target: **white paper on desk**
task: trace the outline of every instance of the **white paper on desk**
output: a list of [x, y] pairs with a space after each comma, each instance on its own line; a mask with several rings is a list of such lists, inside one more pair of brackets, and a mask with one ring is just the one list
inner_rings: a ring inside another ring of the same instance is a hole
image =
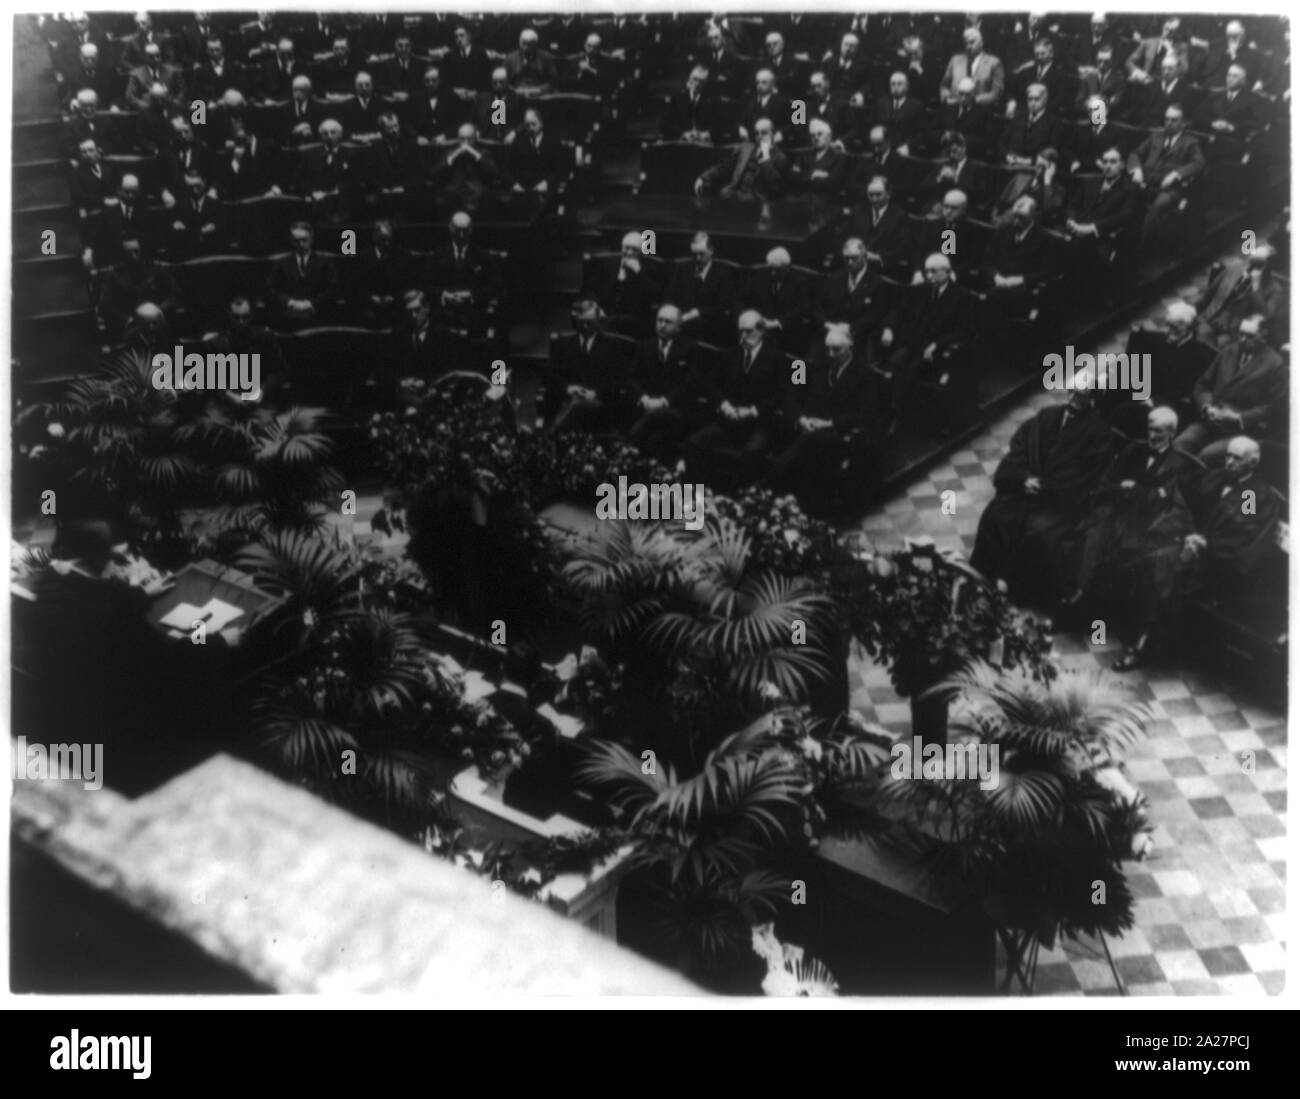
[[[213, 596], [200, 610], [198, 618], [204, 619], [206, 627], [209, 632], [218, 632], [244, 614], [244, 610]], [[205, 619], [204, 615], [211, 615]]]
[[564, 715], [555, 710], [549, 702], [536, 708], [536, 712], [551, 723], [560, 735], [568, 739], [573, 739], [583, 730], [584, 725], [581, 720], [571, 715]]
[[188, 633], [194, 628], [194, 623], [202, 618], [203, 612], [199, 606], [189, 603], [183, 602], [178, 604], [175, 608], [159, 621], [161, 625]]

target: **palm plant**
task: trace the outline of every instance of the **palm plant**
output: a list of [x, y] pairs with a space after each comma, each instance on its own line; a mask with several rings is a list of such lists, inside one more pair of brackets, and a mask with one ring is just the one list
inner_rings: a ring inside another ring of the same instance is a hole
[[1032, 991], [1039, 949], [1063, 937], [1116, 934], [1133, 925], [1133, 902], [1121, 864], [1144, 849], [1145, 813], [1141, 796], [1125, 782], [1115, 782], [1124, 752], [1139, 739], [1151, 712], [1097, 675], [1065, 674], [1047, 683], [1022, 670], [1008, 671], [973, 662], [931, 689], [937, 695], [964, 703], [951, 724], [958, 737], [977, 741], [998, 752], [998, 782], [988, 790], [973, 779], [885, 777], [878, 791], [883, 806], [907, 810], [913, 820], [907, 840], [930, 858], [935, 874], [957, 877], [977, 889], [1007, 951], [1008, 967], [1003, 990], [1017, 979], [1023, 991]]
[[[831, 604], [809, 581], [752, 566], [750, 537], [729, 519], [714, 519], [696, 536], [655, 523], [611, 522], [601, 537], [580, 548], [563, 569], [564, 577], [579, 597], [584, 627], [645, 675], [649, 694], [660, 699], [696, 695], [683, 680], [695, 675], [718, 683], [736, 716], [749, 716], [762, 707], [765, 689], [795, 701], [806, 700], [814, 684], [831, 676], [826, 636]], [[697, 759], [700, 746], [689, 737], [680, 754], [687, 760]], [[692, 723], [675, 713], [675, 729]]]
[[707, 977], [743, 955], [756, 923], [773, 918], [790, 898], [789, 879], [775, 869], [788, 854], [816, 845], [818, 833], [847, 824], [849, 833], [864, 827], [865, 812], [850, 824], [847, 812], [825, 809], [826, 803], [848, 804], [848, 793], [866, 785], [885, 753], [879, 742], [841, 722], [807, 723], [800, 711], [785, 706], [764, 715], [722, 740], [693, 773], [684, 773], [667, 761], [648, 768], [641, 757], [620, 744], [593, 740], [576, 778], [599, 791], [634, 846], [630, 864], [645, 871], [649, 892], [646, 908], [657, 942], [676, 951], [676, 960], [686, 969]]

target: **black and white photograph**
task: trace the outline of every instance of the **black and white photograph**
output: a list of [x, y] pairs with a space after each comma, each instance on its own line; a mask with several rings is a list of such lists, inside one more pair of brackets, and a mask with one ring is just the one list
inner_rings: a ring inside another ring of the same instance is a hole
[[[1275, 10], [1015, 11], [776, 3], [739, 11], [590, 2], [456, 11], [439, 4], [348, 10], [43, 12], [11, 15], [10, 408], [8, 1001], [19, 1009], [59, 996], [89, 1007], [145, 995], [269, 1004], [297, 994], [539, 1006], [548, 998], [690, 1006], [1062, 1007], [1275, 1007], [1287, 1004], [1287, 821], [1292, 133], [1289, 16]], [[149, 1052], [80, 1029], [35, 1052], [52, 1069], [115, 1068], [147, 1077]], [[1147, 1045], [1096, 1057], [1207, 1058], [1205, 1072], [1250, 1071], [1249, 1030], [1220, 1049], [1165, 1049]]]

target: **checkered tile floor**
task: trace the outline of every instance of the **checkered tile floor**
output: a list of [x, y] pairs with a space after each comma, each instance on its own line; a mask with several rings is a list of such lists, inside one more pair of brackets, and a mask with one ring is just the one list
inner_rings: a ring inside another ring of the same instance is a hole
[[[1127, 760], [1128, 774], [1148, 796], [1155, 846], [1145, 861], [1127, 863], [1127, 879], [1137, 899], [1134, 929], [1107, 944], [1125, 991], [1132, 996], [1277, 995], [1285, 977], [1286, 715], [1252, 705], [1233, 685], [1156, 663], [1121, 677], [1156, 713], [1143, 741]], [[970, 554], [981, 508], [994, 494], [991, 476], [1015, 428], [1053, 397], [1037, 394], [861, 524], [878, 548], [898, 547], [906, 537], [929, 536], [940, 546]], [[1100, 941], [1083, 941], [1040, 953], [1035, 995], [1117, 995], [1121, 993]], [[910, 707], [892, 691], [885, 669], [857, 660], [850, 666], [851, 705], [866, 717], [901, 733], [910, 729]], [[1117, 642], [1095, 647], [1084, 634], [1056, 633], [1056, 649], [1066, 669], [1108, 669], [1122, 648]], [[956, 491], [956, 515], [941, 513], [941, 492]], [[1245, 752], [1254, 752], [1254, 773], [1244, 768]]]

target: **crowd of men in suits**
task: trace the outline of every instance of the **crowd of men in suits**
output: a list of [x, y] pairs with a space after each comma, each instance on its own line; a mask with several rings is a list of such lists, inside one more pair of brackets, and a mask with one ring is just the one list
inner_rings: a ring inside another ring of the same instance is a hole
[[[475, 368], [474, 340], [502, 317], [502, 262], [474, 238], [474, 215], [483, 196], [500, 190], [552, 196], [573, 158], [549, 131], [545, 95], [576, 90], [622, 106], [605, 117], [610, 133], [657, 118], [653, 139], [712, 148], [706, 167], [688, 184], [703, 202], [759, 204], [793, 196], [836, 212], [838, 243], [827, 270], [812, 277], [780, 246], [749, 271], [724, 262], [707, 231], [672, 265], [644, 252], [642, 234], [628, 233], [618, 254], [594, 265], [571, 312], [573, 332], [553, 342], [538, 427], [618, 432], [719, 489], [759, 482], [813, 498], [843, 473], [867, 480], [901, 415], [920, 402], [939, 431], [951, 431], [978, 394], [973, 343], [1009, 348], [1025, 326], [1058, 327], [1067, 302], [1113, 290], [1137, 254], [1173, 246], [1196, 186], [1207, 181], [1247, 195], [1251, 146], [1290, 91], [1284, 25], [1262, 18], [769, 13], [761, 18], [678, 16], [243, 15], [138, 15], [126, 34], [84, 14], [49, 23], [75, 205], [95, 221], [84, 259], [106, 273], [97, 305], [110, 331], [128, 342], [165, 346], [178, 287], [157, 256], [185, 259], [230, 249], [229, 202], [288, 193], [310, 202], [266, 280], [231, 301], [221, 346], [261, 348], [277, 364], [276, 333], [348, 318], [394, 332], [380, 392], [392, 397], [399, 379]], [[1153, 399], [1139, 408], [1082, 391], [1021, 429], [997, 478], [999, 494], [982, 522], [975, 565], [991, 575], [1026, 577], [1041, 562], [1077, 561], [1053, 579], [1058, 594], [1077, 602], [1130, 548], [1148, 569], [1150, 529], [1177, 531], [1184, 547], [1144, 591], [1153, 600], [1187, 575], [1187, 560], [1220, 562], [1268, 513], [1233, 521], [1208, 477], [1255, 485], [1262, 447], [1285, 440], [1287, 295], [1273, 250], [1266, 245], [1211, 277], [1200, 300], [1171, 307], [1156, 359]], [[386, 197], [423, 187], [446, 201], [447, 239], [428, 255], [412, 256]], [[368, 226], [355, 257], [345, 265], [317, 237], [345, 217]], [[131, 152], [157, 158], [152, 187], [104, 156]], [[647, 81], [651, 72], [683, 74], [654, 111]], [[1115, 456], [1114, 428], [1149, 442]], [[1186, 454], [1197, 475], [1162, 455]]]

